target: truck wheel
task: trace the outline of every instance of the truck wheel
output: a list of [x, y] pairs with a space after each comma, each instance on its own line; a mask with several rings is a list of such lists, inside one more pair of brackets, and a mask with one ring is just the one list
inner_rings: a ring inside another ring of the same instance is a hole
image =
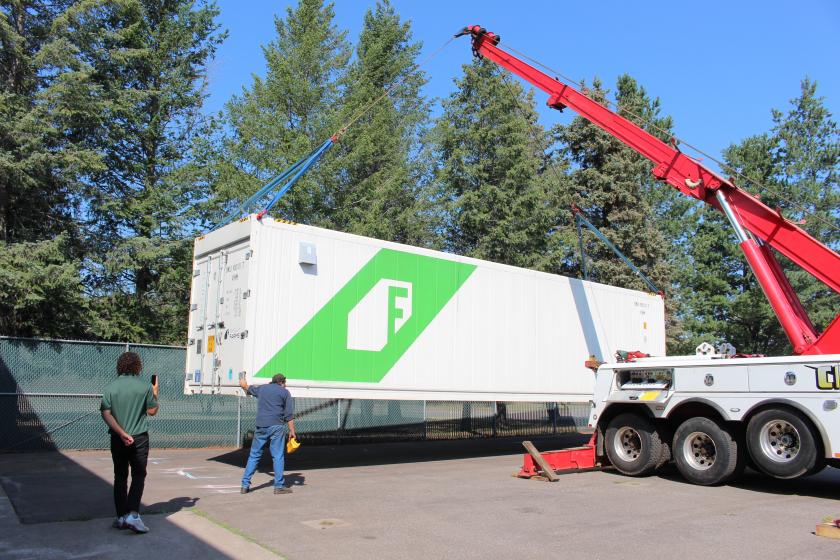
[[612, 419], [607, 426], [605, 437], [605, 450], [608, 458], [613, 466], [623, 474], [631, 476], [642, 476], [652, 473], [660, 463], [663, 445], [659, 434], [651, 421], [639, 415], [630, 413], [623, 413]]
[[806, 476], [817, 474], [823, 470], [828, 466], [825, 458], [818, 457], [814, 467], [811, 468], [806, 474]]
[[743, 470], [744, 462], [736, 439], [729, 429], [708, 418], [702, 417], [694, 417], [683, 422], [675, 432], [672, 450], [677, 467], [685, 479], [694, 484], [707, 486], [725, 483]]
[[757, 413], [749, 422], [747, 428], [747, 443], [752, 460], [759, 469], [767, 474], [780, 479], [788, 479], [816, 472], [820, 463], [817, 452], [817, 445], [812, 431], [807, 422], [800, 413], [785, 409], [770, 409]]

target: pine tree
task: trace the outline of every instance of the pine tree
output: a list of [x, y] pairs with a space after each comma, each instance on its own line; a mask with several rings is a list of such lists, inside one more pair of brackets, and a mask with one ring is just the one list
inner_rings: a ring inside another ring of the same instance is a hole
[[[590, 222], [601, 230], [624, 254], [662, 289], [667, 287], [670, 275], [665, 259], [666, 247], [662, 234], [658, 228], [658, 218], [653, 211], [651, 201], [654, 197], [667, 198], [657, 190], [666, 188], [653, 182], [650, 175], [650, 162], [582, 117], [576, 117], [570, 125], [556, 128], [557, 140], [564, 148], [573, 165], [570, 175], [571, 191], [566, 199], [580, 208]], [[659, 100], [650, 100], [645, 91], [627, 75], [619, 77], [615, 99], [619, 114], [658, 134], [666, 134], [671, 125], [670, 118], [659, 118]], [[613, 254], [602, 242], [586, 234], [586, 252], [591, 259], [588, 265], [590, 277], [595, 281], [641, 290], [649, 290], [640, 278]], [[597, 78], [587, 93], [599, 103], [606, 103], [607, 93]]]
[[[840, 135], [836, 124], [816, 92], [816, 84], [804, 79], [799, 98], [791, 100], [791, 109], [786, 113], [776, 110], [772, 112], [774, 127], [767, 133], [753, 136], [724, 150], [725, 161], [739, 173], [740, 186], [758, 192], [767, 206], [780, 208], [786, 217], [795, 221], [805, 220], [803, 227], [816, 238], [835, 250], [840, 246], [840, 232], [837, 227], [840, 192], [837, 180], [840, 167]], [[774, 355], [790, 353], [790, 344], [767, 300], [739, 249], [730, 225], [720, 214], [710, 210], [704, 214], [701, 228], [690, 239], [689, 248], [692, 266], [686, 269], [686, 286], [694, 291], [688, 306], [693, 319], [687, 328], [695, 341], [704, 337], [731, 342], [741, 351]], [[777, 254], [780, 262], [819, 332], [824, 329], [840, 308], [840, 298], [807, 273]]]
[[73, 220], [81, 193], [80, 174], [97, 167], [99, 158], [75, 134], [77, 121], [85, 119], [86, 105], [66, 101], [71, 94], [78, 91], [77, 85], [54, 72], [45, 51], [52, 27], [69, 2], [0, 1], [0, 118], [0, 264], [0, 335], [79, 337], [87, 336], [86, 304], [81, 295], [79, 271], [80, 266], [79, 231]]
[[70, 209], [68, 200], [72, 186], [66, 184], [53, 170], [63, 167], [61, 153], [64, 139], [52, 125], [52, 119], [44, 121], [43, 92], [54, 84], [41, 76], [43, 65], [37, 59], [57, 12], [47, 3], [14, 1], [0, 3], [0, 116], [0, 148], [3, 156], [0, 160], [0, 240], [7, 244], [17, 241], [35, 241], [59, 232], [65, 224]]
[[[572, 163], [568, 189], [561, 198], [563, 209], [574, 205], [632, 262], [661, 290], [671, 294], [673, 275], [669, 254], [679, 254], [666, 243], [671, 214], [683, 210], [674, 204], [675, 196], [669, 192], [670, 188], [656, 183], [650, 174], [651, 162], [580, 116], [575, 118], [569, 125], [556, 127], [556, 141]], [[670, 117], [661, 117], [659, 100], [650, 98], [631, 76], [623, 75], [617, 81], [615, 104], [617, 113], [662, 139], [668, 138], [672, 123]], [[650, 291], [645, 282], [589, 231], [583, 230], [588, 277], [595, 281], [627, 288]], [[666, 300], [666, 318], [669, 348], [675, 344], [678, 328], [676, 300], [668, 296]], [[606, 105], [608, 93], [596, 78], [591, 88], [583, 88], [588, 96]], [[559, 227], [566, 232], [567, 244], [573, 222], [570, 213], [564, 213]], [[580, 260], [567, 267], [561, 272], [581, 274]]]
[[35, 242], [22, 241], [0, 247], [0, 333], [7, 336], [44, 337], [60, 338], [86, 336], [85, 328], [88, 318], [88, 311], [81, 280], [79, 261], [68, 258], [68, 237], [61, 234], [54, 239]]
[[[268, 67], [265, 78], [254, 77], [252, 85], [230, 101], [217, 123], [216, 138], [203, 148], [210, 153], [206, 156], [213, 164], [205, 181], [213, 187], [210, 207], [215, 217], [231, 211], [273, 177], [310, 152], [334, 133], [340, 95], [340, 82], [350, 57], [350, 49], [345, 32], [335, 27], [333, 4], [324, 5], [323, 0], [300, 0], [296, 8], [288, 7], [284, 18], [275, 17], [276, 39], [262, 48]], [[334, 185], [334, 178], [318, 166], [311, 169], [277, 205], [271, 213], [295, 221], [328, 226], [331, 193]]]
[[59, 96], [69, 101], [83, 96], [95, 116], [79, 122], [79, 135], [100, 154], [102, 166], [89, 171], [84, 179], [87, 187], [82, 219], [88, 234], [87, 284], [96, 316], [90, 330], [99, 338], [167, 342], [181, 340], [188, 297], [189, 241], [184, 239], [183, 211], [194, 198], [189, 186], [176, 183], [176, 170], [185, 163], [198, 110], [204, 97], [202, 77], [207, 63], [222, 38], [214, 21], [218, 11], [214, 4], [189, 0], [124, 0], [77, 3], [68, 8], [54, 24], [51, 44], [45, 48], [62, 81], [77, 87]]
[[533, 267], [545, 263], [554, 210], [549, 200], [545, 170], [548, 136], [538, 122], [532, 94], [526, 94], [519, 84], [508, 79], [497, 65], [477, 57], [470, 65], [463, 66], [464, 76], [456, 81], [457, 89], [444, 103], [443, 112], [436, 124], [433, 141], [440, 163], [437, 171], [446, 249], [456, 253], [518, 266]]
[[[420, 177], [422, 171], [414, 157], [418, 152], [423, 129], [428, 120], [429, 106], [420, 92], [427, 79], [415, 67], [421, 44], [412, 42], [409, 22], [402, 22], [389, 2], [383, 0], [366, 13], [357, 48], [357, 56], [346, 75], [339, 122], [346, 123], [358, 117], [324, 165], [326, 171], [336, 174], [336, 183], [331, 198], [332, 208], [328, 224], [336, 229], [393, 241], [424, 245], [431, 241]], [[371, 106], [373, 102], [387, 92], [387, 96]]]

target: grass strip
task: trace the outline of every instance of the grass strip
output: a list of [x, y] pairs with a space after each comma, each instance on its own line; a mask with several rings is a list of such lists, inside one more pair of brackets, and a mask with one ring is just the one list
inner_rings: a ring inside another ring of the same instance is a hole
[[213, 517], [208, 513], [196, 507], [186, 509], [196, 515], [205, 519], [217, 526], [243, 539], [260, 547], [277, 556], [283, 560], [287, 560], [280, 552], [258, 541], [252, 536], [235, 527], [228, 524]]

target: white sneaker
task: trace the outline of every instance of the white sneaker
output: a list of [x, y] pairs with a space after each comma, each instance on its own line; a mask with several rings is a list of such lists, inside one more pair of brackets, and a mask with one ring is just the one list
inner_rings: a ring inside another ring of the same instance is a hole
[[124, 521], [124, 525], [131, 530], [136, 533], [140, 534], [149, 532], [149, 528], [145, 525], [139, 515], [140, 514], [130, 514], [125, 516]]

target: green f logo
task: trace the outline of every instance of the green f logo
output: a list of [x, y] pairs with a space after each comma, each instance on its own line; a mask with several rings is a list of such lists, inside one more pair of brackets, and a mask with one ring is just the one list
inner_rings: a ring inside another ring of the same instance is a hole
[[257, 377], [270, 377], [273, 371], [283, 371], [290, 379], [363, 382], [380, 382], [474, 271], [476, 266], [410, 253], [382, 249], [344, 286], [257, 373]]
[[347, 349], [355, 350], [380, 351], [385, 347], [389, 339], [403, 327], [412, 315], [412, 284], [389, 279], [381, 279], [350, 312], [347, 319]]

